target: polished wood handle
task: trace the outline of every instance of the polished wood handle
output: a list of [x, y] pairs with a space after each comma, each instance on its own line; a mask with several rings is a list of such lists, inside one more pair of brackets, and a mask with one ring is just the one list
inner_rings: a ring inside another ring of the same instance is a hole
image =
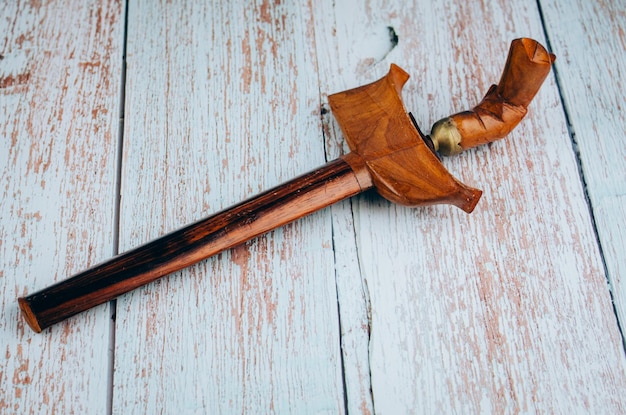
[[554, 54], [549, 53], [546, 48], [533, 39], [522, 38], [512, 41], [507, 60], [499, 84], [491, 86], [482, 101], [471, 110], [458, 113], [438, 121], [433, 125], [430, 136], [436, 148], [441, 154], [448, 155], [457, 154], [464, 150], [503, 138], [520, 122], [527, 112], [527, 108], [549, 73], [552, 65], [556, 58]]
[[367, 181], [359, 178], [353, 168], [357, 163], [350, 163], [343, 159], [337, 159], [314, 171], [299, 177], [250, 199], [118, 256], [49, 287], [19, 299], [19, 305], [30, 327], [38, 332], [73, 315], [105, 302], [166, 275], [191, 265], [218, 253], [343, 199], [356, 195], [368, 187]]

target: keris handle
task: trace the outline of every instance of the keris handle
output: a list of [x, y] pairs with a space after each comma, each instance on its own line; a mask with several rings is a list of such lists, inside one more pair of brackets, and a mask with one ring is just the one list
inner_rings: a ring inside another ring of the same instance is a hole
[[466, 149], [495, 141], [504, 137], [520, 122], [527, 112], [527, 108], [549, 73], [552, 64], [557, 58], [535, 40], [527, 38], [522, 38], [512, 41], [507, 61], [498, 85], [492, 85], [481, 102], [470, 111], [464, 111], [443, 119], [433, 125], [431, 135], [435, 147], [441, 154], [448, 155], [457, 154]]

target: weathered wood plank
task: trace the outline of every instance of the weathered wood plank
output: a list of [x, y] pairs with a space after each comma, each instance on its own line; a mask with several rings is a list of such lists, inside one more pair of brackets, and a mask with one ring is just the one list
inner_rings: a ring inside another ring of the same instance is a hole
[[4, 358], [0, 367], [0, 413], [82, 413], [105, 412], [107, 404], [109, 317], [108, 307], [103, 306], [37, 335], [29, 329], [18, 314], [17, 297], [41, 288], [112, 255], [114, 244], [115, 178], [117, 157], [118, 115], [123, 23], [123, 9], [116, 1], [60, 2], [46, 4], [33, 4], [25, 2], [4, 2], [0, 10], [0, 195], [0, 256], [2, 263], [0, 274], [0, 341]]
[[[131, 3], [129, 12], [128, 59], [121, 221], [121, 251], [233, 204], [324, 163], [315, 52], [309, 43], [313, 29], [309, 4], [244, 2]], [[316, 214], [119, 299], [117, 309], [113, 412], [216, 413], [342, 413], [343, 401], [331, 226], [328, 214]]]
[[[339, 269], [338, 280], [352, 280], [353, 290], [339, 290], [342, 332], [358, 333], [359, 341], [343, 341], [345, 363], [358, 369], [345, 371], [349, 407], [352, 411], [391, 413], [474, 413], [533, 412], [562, 413], [583, 409], [590, 412], [624, 412], [625, 361], [600, 258], [553, 76], [531, 106], [529, 118], [505, 141], [445, 161], [446, 165], [467, 183], [484, 188], [485, 196], [471, 217], [449, 206], [414, 210], [393, 206], [373, 195], [354, 199], [351, 214], [346, 206], [333, 217], [338, 230], [354, 219], [359, 264]], [[405, 89], [405, 101], [425, 130], [439, 118], [474, 105], [499, 77], [511, 39], [527, 35], [542, 40], [543, 30], [536, 5], [517, 1], [484, 3], [450, 2], [384, 2], [321, 4], [316, 15], [321, 91], [335, 92], [381, 77], [395, 61], [414, 75]], [[352, 238], [335, 238], [336, 252], [352, 251]], [[328, 139], [337, 148], [339, 131], [329, 118]], [[393, 27], [399, 44], [393, 48], [386, 27]]]
[[553, 48], [562, 56], [556, 67], [561, 84], [563, 97], [569, 116], [570, 127], [581, 162], [588, 193], [590, 199], [612, 289], [616, 309], [622, 325], [626, 322], [626, 258], [623, 252], [626, 242], [626, 153], [623, 143], [626, 132], [626, 117], [623, 110], [625, 105], [624, 92], [626, 84], [626, 10], [622, 1], [587, 2], [580, 1], [564, 4], [553, 1], [541, 1], [548, 35]]

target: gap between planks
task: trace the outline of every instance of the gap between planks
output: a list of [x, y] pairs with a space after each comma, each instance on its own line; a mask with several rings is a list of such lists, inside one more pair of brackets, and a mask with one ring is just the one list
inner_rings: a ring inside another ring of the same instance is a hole
[[[126, 96], [126, 70], [127, 64], [126, 60], [129, 19], [129, 0], [124, 3], [123, 13], [122, 54], [122, 61], [120, 77], [119, 102], [119, 122], [118, 126], [115, 180], [115, 195], [113, 228], [113, 254], [118, 256], [120, 243], [120, 228], [122, 171], [124, 140], [125, 100]], [[109, 415], [113, 413], [113, 398], [115, 365], [116, 313], [117, 299], [110, 301], [109, 339], [107, 385], [106, 413]]]

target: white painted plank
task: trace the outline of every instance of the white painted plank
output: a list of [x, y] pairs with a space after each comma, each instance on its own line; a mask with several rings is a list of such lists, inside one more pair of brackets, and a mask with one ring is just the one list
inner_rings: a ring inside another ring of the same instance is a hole
[[[360, 265], [340, 270], [338, 277], [355, 281], [354, 292], [339, 290], [342, 326], [358, 330], [363, 323], [363, 308], [371, 307], [369, 355], [370, 372], [346, 370], [348, 407], [354, 411], [370, 412], [369, 401], [377, 413], [501, 413], [518, 412], [567, 413], [573, 411], [608, 413], [624, 412], [625, 361], [600, 258], [554, 80], [551, 76], [531, 107], [529, 116], [507, 140], [445, 161], [450, 170], [469, 184], [483, 188], [486, 194], [471, 217], [451, 207], [408, 209], [394, 206], [374, 196], [359, 197], [352, 203]], [[499, 76], [511, 39], [525, 35], [542, 40], [543, 31], [536, 5], [522, 2], [415, 2], [383, 2], [345, 2], [320, 5], [316, 15], [321, 91], [335, 92], [379, 78], [394, 61], [413, 75], [404, 92], [405, 101], [425, 130], [439, 118], [474, 105]], [[386, 55], [380, 52], [385, 42], [362, 41], [369, 36], [383, 36], [385, 26], [394, 27], [400, 43]], [[366, 368], [361, 343], [344, 344], [345, 364]], [[335, 239], [336, 252], [344, 251], [349, 239]], [[328, 131], [333, 143], [339, 130], [332, 124]], [[371, 383], [372, 400], [363, 392]], [[342, 217], [335, 221], [342, 227], [349, 218]]]
[[623, 254], [626, 241], [626, 150], [623, 143], [626, 132], [626, 117], [623, 111], [625, 105], [624, 92], [626, 84], [626, 12], [623, 1], [577, 1], [564, 4], [552, 1], [542, 1], [547, 30], [554, 51], [561, 56], [556, 66], [562, 87], [563, 98], [569, 114], [572, 132], [579, 152], [585, 179], [604, 256], [617, 312], [622, 325], [626, 320], [626, 258]]
[[[124, 250], [214, 212], [320, 165], [325, 161], [320, 118], [315, 53], [310, 41], [314, 29], [309, 5], [244, 2], [201, 2], [175, 3], [131, 2], [129, 14], [128, 60], [120, 246]], [[327, 213], [317, 214], [125, 296], [118, 301], [116, 327], [114, 413], [341, 413], [344, 406], [330, 218]]]
[[105, 305], [35, 335], [18, 314], [17, 297], [41, 289], [113, 254], [113, 240], [120, 70], [122, 45], [123, 10], [117, 2], [61, 2], [46, 4], [34, 4], [23, 2], [4, 2], [0, 9], [0, 167], [0, 259], [0, 340], [3, 358], [0, 368], [0, 414], [51, 413], [103, 413], [107, 406], [109, 311]]

